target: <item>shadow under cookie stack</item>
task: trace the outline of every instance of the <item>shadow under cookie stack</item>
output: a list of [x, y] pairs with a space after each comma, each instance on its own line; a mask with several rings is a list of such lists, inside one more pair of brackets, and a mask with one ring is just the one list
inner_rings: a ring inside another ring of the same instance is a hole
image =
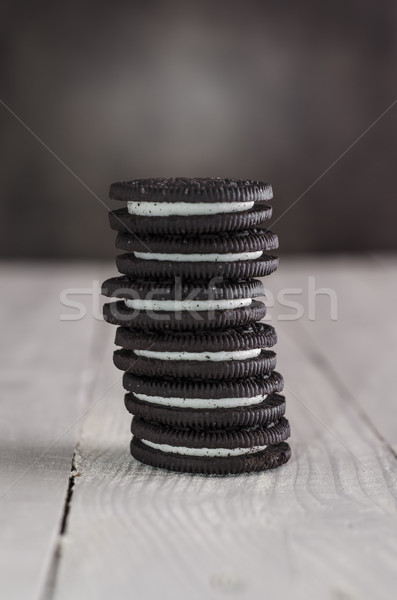
[[255, 278], [270, 275], [278, 266], [278, 258], [268, 253], [279, 247], [277, 236], [263, 227], [273, 211], [267, 203], [272, 197], [272, 186], [260, 182], [218, 178], [200, 179], [148, 179], [112, 184], [109, 198], [125, 202], [125, 206], [110, 213], [110, 226], [117, 231], [116, 247], [124, 252], [115, 259], [121, 276], [104, 281], [101, 292], [115, 301], [104, 305], [104, 320], [117, 326], [114, 364], [124, 372], [125, 406], [133, 414], [131, 452], [136, 459], [149, 465], [181, 472], [212, 474], [233, 474], [270, 469], [286, 463], [290, 456], [288, 422], [285, 417], [285, 399], [281, 394], [284, 378], [275, 371], [276, 355], [272, 349], [276, 341], [276, 332], [271, 325], [261, 322], [266, 312], [264, 303], [256, 299], [264, 293], [263, 283]]

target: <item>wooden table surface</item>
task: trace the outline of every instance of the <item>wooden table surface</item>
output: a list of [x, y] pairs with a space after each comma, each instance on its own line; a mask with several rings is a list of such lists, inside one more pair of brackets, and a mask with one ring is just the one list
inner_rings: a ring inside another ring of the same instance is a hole
[[[130, 418], [123, 405], [121, 374], [111, 363], [115, 328], [100, 321], [96, 282], [116, 272], [114, 265], [71, 265], [3, 264], [1, 271], [1, 345], [0, 464], [0, 599], [5, 600], [34, 600], [215, 599], [228, 597], [281, 599], [380, 600], [396, 597], [397, 573], [397, 423], [396, 418], [397, 360], [397, 257], [370, 254], [359, 258], [347, 257], [282, 259], [279, 271], [264, 282], [275, 297], [280, 289], [297, 288], [283, 297], [301, 304], [304, 315], [296, 320], [296, 311], [277, 304], [269, 312], [278, 332], [278, 368], [286, 380], [287, 414], [292, 426], [292, 458], [288, 465], [271, 472], [221, 478], [173, 474], [141, 465], [129, 456]], [[73, 299], [84, 304], [88, 313], [81, 320], [64, 320], [62, 314], [76, 315], [78, 309], [62, 306], [59, 295], [72, 287]], [[331, 319], [329, 295], [317, 295], [313, 304], [313, 287], [333, 289], [337, 297], [337, 320]]]

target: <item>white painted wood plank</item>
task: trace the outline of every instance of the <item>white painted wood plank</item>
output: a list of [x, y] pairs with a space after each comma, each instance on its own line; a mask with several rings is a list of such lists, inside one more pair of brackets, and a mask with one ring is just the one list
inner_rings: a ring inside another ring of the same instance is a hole
[[[62, 541], [60, 566], [53, 600], [108, 600], [109, 596], [122, 600], [132, 597], [151, 599], [219, 598], [229, 594], [256, 599], [266, 595], [274, 600], [295, 598], [354, 599], [393, 598], [397, 577], [394, 558], [397, 549], [396, 488], [397, 463], [387, 447], [362, 420], [350, 398], [342, 397], [323, 361], [318, 359], [301, 321], [277, 323], [281, 341], [278, 346], [279, 366], [287, 381], [288, 414], [293, 428], [293, 457], [289, 465], [272, 472], [224, 478], [180, 475], [152, 469], [133, 460], [128, 453], [130, 419], [123, 406], [121, 378], [111, 361], [113, 335], [109, 334], [107, 352], [92, 398], [102, 398], [87, 415], [82, 431], [77, 458], [78, 470], [67, 531]], [[268, 282], [277, 288], [277, 276]]]
[[[317, 360], [323, 360], [332, 372], [340, 394], [348, 401], [356, 403], [361, 410], [364, 418], [368, 419], [397, 453], [397, 428], [395, 424], [397, 387], [397, 257], [368, 256], [363, 259], [341, 257], [337, 259], [317, 261], [309, 259], [293, 264], [287, 263], [276, 279], [277, 286], [302, 287], [305, 291], [303, 298], [306, 314], [309, 304], [307, 291], [310, 277], [315, 277], [315, 289], [330, 288], [337, 296], [337, 321], [330, 319], [330, 299], [325, 295], [318, 295], [316, 302], [316, 316], [315, 320], [302, 319], [303, 326]], [[279, 308], [285, 314], [289, 312]]]
[[[84, 410], [86, 391], [92, 382], [93, 368], [90, 362], [93, 328], [92, 316], [77, 322], [60, 322], [60, 314], [69, 311], [60, 305], [59, 297], [62, 289], [90, 286], [92, 278], [101, 279], [98, 267], [37, 266], [33, 265], [1, 266], [1, 336], [0, 377], [2, 388], [2, 400], [0, 406], [0, 598], [7, 600], [35, 600], [41, 596], [56, 549], [78, 428], [78, 424], [73, 425]], [[86, 296], [78, 299], [87, 306], [92, 300]]]

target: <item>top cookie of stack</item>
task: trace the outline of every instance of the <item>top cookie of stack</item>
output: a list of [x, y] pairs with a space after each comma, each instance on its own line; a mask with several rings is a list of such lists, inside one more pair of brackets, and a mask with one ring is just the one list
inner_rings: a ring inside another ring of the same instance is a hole
[[214, 178], [200, 179], [175, 178], [138, 180], [113, 184], [110, 189], [110, 198], [126, 202], [127, 207], [110, 212], [110, 226], [117, 231], [116, 247], [125, 252], [115, 259], [121, 276], [107, 281], [102, 286], [103, 294], [119, 299], [104, 306], [104, 320], [123, 327], [118, 330], [116, 342], [122, 349], [115, 352], [115, 365], [125, 371], [124, 386], [128, 391], [125, 404], [133, 415], [131, 453], [142, 462], [175, 470], [208, 473], [233, 473], [270, 468], [285, 463], [289, 457], [289, 448], [285, 441], [289, 434], [289, 425], [284, 417], [285, 401], [279, 394], [283, 386], [282, 377], [274, 371], [277, 356], [269, 349], [277, 340], [272, 326], [254, 323], [265, 316], [265, 305], [254, 298], [263, 294], [263, 285], [253, 277], [264, 277], [277, 269], [278, 259], [270, 253], [279, 246], [277, 236], [260, 226], [271, 217], [271, 208], [266, 202], [272, 198], [272, 186], [261, 182]]
[[142, 235], [171, 234], [195, 234], [242, 230], [255, 227], [271, 217], [272, 209], [265, 203], [273, 197], [271, 185], [260, 182], [215, 178], [175, 178], [171, 179], [143, 179], [111, 184], [109, 198], [127, 203], [127, 208], [123, 208], [110, 213], [110, 223], [112, 228], [127, 233], [134, 232]]

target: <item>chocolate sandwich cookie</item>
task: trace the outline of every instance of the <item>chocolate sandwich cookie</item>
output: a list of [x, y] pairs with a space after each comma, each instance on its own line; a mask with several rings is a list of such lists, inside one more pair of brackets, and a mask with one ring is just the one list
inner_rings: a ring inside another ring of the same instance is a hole
[[117, 367], [132, 374], [153, 377], [167, 377], [201, 379], [238, 379], [269, 374], [276, 367], [276, 354], [269, 349], [277, 342], [276, 332], [272, 326], [262, 323], [257, 323], [252, 325], [220, 331], [194, 332], [177, 332], [171, 331], [163, 332], [139, 331], [123, 328], [117, 330], [115, 343], [123, 348], [114, 352], [114, 362]]
[[139, 329], [164, 330], [172, 329], [177, 331], [215, 328], [219, 329], [247, 324], [262, 319], [267, 312], [264, 303], [253, 299], [264, 294], [263, 284], [256, 279], [248, 280], [224, 281], [220, 280], [187, 282], [177, 278], [159, 283], [158, 281], [149, 279], [139, 279], [133, 280], [125, 276], [106, 280], [102, 286], [103, 295], [123, 299], [116, 302], [105, 304], [103, 310], [105, 320], [113, 324]]
[[[182, 255], [175, 255], [179, 257], [175, 260], [143, 258], [138, 257], [134, 254], [123, 254], [116, 257], [116, 265], [120, 273], [125, 274], [133, 278], [142, 278], [146, 273], [149, 278], [168, 279], [173, 276], [178, 276], [190, 279], [198, 279], [222, 277], [229, 279], [260, 277], [264, 277], [273, 273], [278, 268], [278, 257], [264, 254], [260, 251], [258, 259], [253, 256], [257, 253], [252, 253], [253, 257], [246, 260], [241, 259], [234, 262], [213, 260], [213, 262], [199, 260], [190, 262]], [[180, 258], [186, 259], [182, 262]], [[153, 253], [147, 253], [148, 256]]]
[[124, 388], [128, 391], [125, 398], [126, 407], [130, 412], [148, 420], [158, 421], [170, 425], [198, 428], [234, 427], [249, 426], [272, 422], [283, 415], [285, 408], [284, 398], [276, 393], [282, 391], [284, 382], [282, 377], [278, 372], [274, 371], [268, 375], [260, 377], [234, 380], [182, 380], [154, 377], [139, 377], [125, 372], [123, 379]]
[[276, 422], [265, 426], [249, 427], [230, 430], [226, 429], [199, 431], [188, 428], [177, 428], [157, 423], [150, 423], [140, 418], [134, 417], [132, 421], [131, 430], [133, 437], [131, 444], [131, 453], [137, 459], [149, 465], [182, 472], [209, 474], [233, 474], [270, 469], [285, 463], [290, 457], [289, 445], [284, 442], [291, 435], [288, 421], [282, 417]]
[[126, 208], [117, 209], [109, 212], [109, 221], [111, 229], [122, 232], [139, 235], [156, 234], [188, 234], [211, 233], [242, 230], [257, 227], [271, 219], [272, 215], [272, 208], [270, 205], [262, 204], [244, 212], [214, 215], [206, 215], [194, 217], [172, 216], [165, 218], [161, 216], [155, 217], [137, 216], [130, 214]]
[[[278, 257], [266, 254], [265, 251], [277, 247], [278, 241], [276, 235], [266, 231], [239, 232], [234, 235], [226, 234], [220, 238], [211, 234], [212, 240], [208, 240], [202, 235], [200, 240], [187, 238], [183, 236], [168, 244], [166, 239], [162, 245], [160, 240], [155, 247], [163, 247], [163, 252], [149, 251], [137, 251], [127, 254], [122, 254], [116, 257], [116, 264], [119, 272], [134, 278], [148, 277], [162, 280], [174, 277], [179, 277], [191, 280], [202, 280], [220, 277], [227, 279], [250, 279], [254, 277], [264, 277], [274, 272], [278, 265]], [[134, 244], [132, 236], [127, 237], [132, 247], [142, 247], [142, 243], [137, 240]], [[143, 243], [150, 242], [149, 238], [144, 238]], [[127, 236], [123, 233], [123, 242]], [[203, 251], [197, 251], [200, 246]], [[233, 252], [239, 246], [239, 251]], [[147, 248], [153, 249], [146, 244]]]
[[218, 234], [204, 234], [197, 236], [176, 235], [172, 236], [147, 236], [138, 238], [129, 234], [119, 233], [116, 240], [116, 247], [129, 253], [117, 257], [116, 261], [119, 271], [133, 277], [149, 277], [165, 279], [177, 276], [192, 280], [197, 279], [209, 279], [215, 277], [224, 277], [228, 279], [247, 278], [268, 275], [277, 268], [278, 262], [276, 257], [264, 254], [279, 247], [277, 235], [270, 231], [257, 229], [238, 232]]
[[[247, 427], [270, 424], [278, 420], [284, 415], [286, 405], [284, 396], [276, 393], [262, 394], [249, 398], [226, 398], [220, 399], [198, 398], [194, 399], [178, 398], [168, 398], [129, 393], [125, 394], [125, 406], [130, 413], [149, 421], [157, 422], [176, 427], [189, 427], [193, 429], [213, 429]], [[160, 402], [167, 402], [173, 404], [157, 404], [156, 400]]]
[[144, 179], [111, 184], [109, 198], [127, 203], [127, 210], [110, 212], [110, 224], [114, 229], [142, 234], [198, 233], [240, 230], [256, 226], [271, 217], [271, 207], [262, 204], [274, 197], [270, 185], [263, 182], [216, 178], [199, 178], [193, 179], [176, 178], [172, 179]]

